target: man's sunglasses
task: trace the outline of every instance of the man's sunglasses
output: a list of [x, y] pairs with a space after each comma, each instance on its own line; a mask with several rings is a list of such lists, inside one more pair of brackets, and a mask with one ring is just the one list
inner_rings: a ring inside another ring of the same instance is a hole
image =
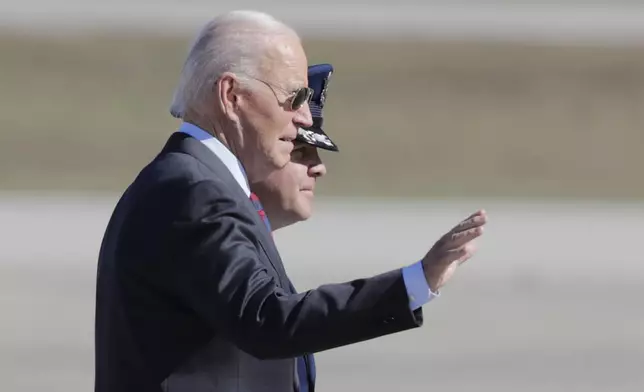
[[[281, 105], [287, 105], [288, 109], [295, 111], [300, 109], [304, 104], [308, 104], [313, 96], [314, 90], [308, 87], [301, 87], [294, 91], [288, 91], [277, 86], [275, 86], [263, 80], [252, 77], [248, 77], [254, 80], [258, 81], [264, 84], [270, 88], [273, 93], [280, 104]], [[275, 90], [276, 89], [280, 90], [287, 94], [287, 98], [281, 103], [280, 100]]]

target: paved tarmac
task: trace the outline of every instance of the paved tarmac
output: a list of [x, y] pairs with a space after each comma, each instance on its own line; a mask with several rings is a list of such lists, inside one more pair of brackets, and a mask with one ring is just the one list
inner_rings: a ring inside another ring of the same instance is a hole
[[[496, 391], [641, 391], [644, 384], [644, 310], [644, 261], [641, 244], [644, 205], [617, 205], [582, 203], [523, 203], [496, 201], [428, 202], [364, 202], [330, 199], [320, 201], [314, 219], [277, 233], [277, 241], [288, 269], [299, 289], [374, 274], [415, 261], [440, 234], [478, 207], [485, 207], [491, 218], [477, 257], [466, 264], [438, 299], [425, 306], [425, 325], [420, 329], [318, 354], [319, 391]], [[20, 195], [0, 197], [0, 234], [4, 239], [0, 255], [0, 301], [3, 319], [0, 325], [0, 377], [5, 391], [55, 391], [76, 392], [93, 390], [93, 315], [96, 256], [102, 232], [116, 198], [68, 196], [34, 198]]]
[[627, 0], [611, 1], [596, 1], [590, 4], [577, 0], [570, 0], [546, 3], [523, 0], [519, 1], [429, 0], [370, 1], [368, 6], [358, 2], [302, 0], [296, 2], [284, 0], [261, 1], [257, 0], [240, 0], [233, 2], [215, 2], [208, 0], [48, 0], [0, 0], [0, 27], [21, 29], [24, 33], [45, 32], [50, 35], [65, 32], [99, 28], [120, 32], [131, 29], [141, 29], [163, 34], [182, 32], [192, 34], [209, 18], [224, 11], [235, 9], [254, 9], [268, 12], [290, 24], [305, 35], [352, 37], [362, 36], [384, 38], [399, 34], [442, 39], [483, 39], [537, 42], [561, 42], [619, 44], [632, 44], [641, 45], [644, 41], [644, 4]]

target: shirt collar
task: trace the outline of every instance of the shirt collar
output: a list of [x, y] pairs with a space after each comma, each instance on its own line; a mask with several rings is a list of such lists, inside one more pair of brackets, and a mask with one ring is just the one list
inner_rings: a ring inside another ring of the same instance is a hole
[[235, 156], [231, 151], [216, 138], [204, 130], [193, 124], [185, 122], [180, 125], [179, 131], [187, 134], [200, 141], [216, 155], [224, 164], [233, 176], [246, 195], [250, 197], [250, 189], [248, 181], [240, 161]]

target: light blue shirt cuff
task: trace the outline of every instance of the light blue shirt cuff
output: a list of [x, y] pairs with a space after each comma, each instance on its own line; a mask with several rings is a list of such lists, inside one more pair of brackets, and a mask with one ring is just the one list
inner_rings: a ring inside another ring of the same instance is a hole
[[430, 288], [426, 280], [421, 261], [417, 262], [402, 269], [403, 279], [408, 293], [410, 309], [413, 311], [419, 308], [430, 301], [435, 297], [439, 296], [439, 293], [433, 293]]

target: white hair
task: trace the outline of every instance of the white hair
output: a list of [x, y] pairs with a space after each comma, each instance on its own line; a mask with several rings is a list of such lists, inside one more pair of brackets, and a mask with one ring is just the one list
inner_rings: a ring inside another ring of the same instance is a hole
[[261, 62], [263, 56], [273, 39], [280, 35], [291, 35], [299, 38], [296, 32], [285, 24], [271, 16], [265, 13], [254, 11], [232, 11], [214, 18], [204, 26], [192, 45], [182, 69], [170, 108], [170, 113], [175, 117], [180, 118], [190, 109], [195, 110], [211, 96], [215, 82], [225, 71], [255, 77], [259, 77]]

